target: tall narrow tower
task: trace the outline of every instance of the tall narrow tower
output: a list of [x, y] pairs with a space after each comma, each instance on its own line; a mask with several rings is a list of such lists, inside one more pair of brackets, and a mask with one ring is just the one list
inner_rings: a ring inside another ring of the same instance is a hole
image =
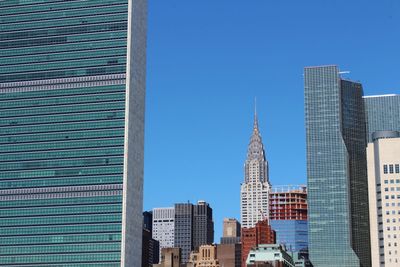
[[314, 267], [334, 267], [338, 266], [355, 267], [371, 267], [370, 246], [368, 196], [367, 164], [366, 155], [366, 122], [362, 87], [360, 83], [342, 79], [338, 66], [320, 66], [318, 67], [307, 67], [304, 72], [305, 82], [305, 107], [307, 155], [308, 197], [309, 227], [309, 251], [310, 259]]
[[250, 228], [255, 226], [257, 222], [269, 217], [269, 213], [268, 206], [270, 186], [268, 171], [268, 163], [266, 159], [264, 148], [259, 130], [257, 114], [255, 111], [253, 133], [248, 147], [247, 158], [245, 162], [245, 176], [244, 181], [241, 185], [241, 222], [243, 228]]

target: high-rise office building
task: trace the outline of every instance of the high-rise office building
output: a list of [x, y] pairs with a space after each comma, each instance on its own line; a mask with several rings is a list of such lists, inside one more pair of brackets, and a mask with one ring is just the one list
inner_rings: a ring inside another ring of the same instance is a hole
[[276, 233], [277, 243], [285, 246], [287, 251], [294, 252], [299, 251], [308, 247], [308, 235], [307, 212], [307, 191], [306, 187], [301, 185], [297, 186], [290, 185], [292, 186], [275, 186], [271, 189], [270, 196], [270, 222], [271, 226]]
[[194, 205], [193, 214], [193, 243], [194, 249], [198, 249], [202, 245], [213, 244], [214, 240], [214, 229], [213, 214], [212, 209], [209, 204], [204, 201], [198, 201], [197, 205]]
[[257, 114], [255, 114], [253, 131], [248, 148], [247, 157], [245, 164], [245, 174], [244, 181], [241, 185], [241, 221], [242, 227], [247, 228], [254, 227], [256, 223], [265, 219], [268, 218], [269, 210], [268, 204], [270, 187], [268, 169], [268, 162], [266, 158], [265, 152], [260, 133], [258, 123]]
[[376, 266], [395, 267], [400, 266], [400, 132], [396, 131], [379, 131], [372, 134], [371, 138], [373, 142], [369, 143], [367, 148], [368, 164], [369, 193], [370, 217], [371, 249], [372, 266]]
[[143, 231], [142, 240], [142, 267], [152, 267], [154, 263], [155, 264], [159, 263], [160, 256], [160, 252], [159, 241], [156, 240], [152, 238], [152, 232], [144, 227]]
[[400, 131], [400, 95], [390, 94], [392, 95], [380, 95], [364, 96], [365, 109], [366, 113], [367, 125], [367, 136], [368, 142], [373, 142], [372, 137], [372, 133], [379, 131]]
[[233, 218], [224, 218], [223, 223], [223, 237], [240, 237], [241, 227], [240, 223], [235, 219]]
[[223, 235], [221, 238], [220, 243], [223, 244], [231, 244], [240, 243], [241, 230], [241, 226], [239, 222], [236, 219], [232, 218], [224, 218], [223, 225]]
[[193, 242], [193, 204], [189, 203], [179, 203], [175, 205], [175, 221], [174, 246], [181, 248], [181, 259], [182, 263], [187, 263], [189, 259], [190, 252], [194, 249]]
[[153, 226], [152, 212], [146, 211], [144, 212], [143, 213], [143, 225], [142, 248], [142, 267], [152, 267], [154, 263], [155, 264], [159, 262], [160, 254], [160, 252], [159, 241], [156, 240], [152, 238], [152, 224]]
[[69, 1], [47, 0], [43, 1], [1, 1], [0, 8], [0, 184], [0, 243], [2, 248], [0, 262], [1, 266], [140, 266], [141, 257], [143, 158], [146, 24], [146, 0], [113, 0]]
[[371, 266], [369, 228], [367, 167], [366, 160], [366, 123], [362, 87], [360, 83], [342, 79], [339, 70], [336, 66], [305, 67], [305, 105], [307, 156], [309, 231], [309, 244], [310, 260], [315, 267], [344, 266]]
[[204, 201], [199, 201], [196, 205], [189, 203], [179, 203], [175, 204], [175, 217], [174, 240], [174, 246], [181, 248], [181, 253], [182, 263], [188, 263], [190, 252], [198, 249], [200, 245], [212, 244], [214, 239], [214, 226], [212, 218], [212, 208]]
[[167, 208], [154, 208], [152, 213], [153, 213], [152, 235], [155, 240], [159, 241], [160, 253], [159, 253], [161, 261], [161, 252], [162, 248], [174, 248], [174, 243], [175, 233], [174, 235], [175, 227], [175, 211], [174, 207], [169, 207]]

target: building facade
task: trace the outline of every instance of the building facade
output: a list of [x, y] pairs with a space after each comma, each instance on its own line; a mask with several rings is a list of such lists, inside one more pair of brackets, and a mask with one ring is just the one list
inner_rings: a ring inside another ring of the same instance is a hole
[[159, 241], [160, 253], [159, 253], [161, 261], [161, 252], [162, 248], [173, 248], [175, 243], [174, 244], [175, 232], [175, 211], [174, 207], [169, 207], [167, 208], [154, 208], [152, 214], [153, 214], [152, 219], [152, 235], [155, 240]]
[[365, 109], [366, 113], [367, 121], [367, 138], [369, 143], [373, 143], [372, 136], [373, 133], [379, 131], [400, 131], [400, 95], [393, 95], [382, 95], [364, 96]]
[[307, 199], [307, 190], [306, 186], [301, 185], [297, 186], [279, 186], [273, 187], [270, 193], [270, 222], [271, 226], [276, 233], [277, 243], [285, 246], [287, 251], [294, 252], [299, 251], [308, 247]]
[[152, 232], [144, 227], [143, 231], [142, 240], [142, 262], [141, 266], [144, 267], [152, 267], [154, 263], [155, 264], [159, 263], [160, 256], [160, 252], [159, 241], [156, 240], [152, 238]]
[[152, 227], [153, 221], [152, 212], [146, 211], [144, 212], [143, 213], [143, 224], [142, 247], [142, 267], [152, 267], [154, 263], [155, 264], [159, 262], [160, 254], [160, 252], [159, 241], [156, 240], [152, 238]]
[[275, 232], [267, 222], [269, 221], [265, 220], [257, 223], [255, 227], [249, 228], [242, 228], [242, 234], [241, 238], [242, 250], [241, 254], [242, 258], [242, 267], [246, 267], [246, 261], [249, 253], [251, 249], [261, 244], [276, 244], [276, 236]]
[[175, 247], [181, 248], [181, 260], [183, 264], [188, 263], [190, 253], [194, 250], [193, 241], [193, 204], [189, 203], [179, 203], [175, 205], [175, 229], [174, 243]]
[[307, 190], [306, 186], [301, 185], [297, 186], [291, 185], [286, 186], [274, 186], [271, 190], [269, 198], [270, 198], [270, 220], [307, 220]]
[[222, 244], [233, 244], [240, 243], [241, 230], [241, 226], [239, 222], [235, 219], [233, 218], [224, 218], [223, 225], [223, 235], [220, 240], [221, 245]]
[[262, 244], [251, 249], [247, 258], [246, 263], [248, 267], [258, 266], [285, 267], [296, 267], [292, 258], [282, 246], [277, 244], [272, 244], [268, 245], [266, 244]]
[[241, 225], [236, 219], [232, 218], [224, 218], [223, 223], [223, 236], [221, 237], [220, 244], [217, 245], [218, 261], [219, 259], [220, 266], [229, 267], [241, 267], [241, 240], [240, 242], [241, 236]]
[[272, 228], [276, 233], [276, 243], [285, 246], [286, 250], [292, 252], [297, 252], [308, 247], [308, 225], [307, 220], [271, 220], [270, 223]]
[[270, 187], [268, 165], [268, 161], [266, 160], [266, 156], [259, 129], [257, 116], [255, 113], [253, 131], [248, 148], [247, 157], [244, 168], [245, 168], [245, 177], [244, 181], [241, 185], [241, 224], [243, 228], [250, 228], [255, 226], [257, 222], [261, 221], [269, 217], [269, 203], [268, 205]]
[[48, 266], [48, 264], [68, 266], [140, 266], [141, 257], [142, 229], [143, 142], [144, 130], [145, 62], [147, 0], [120, 0], [64, 1], [49, 0], [45, 1], [3, 1], [0, 5], [0, 121], [0, 219], [1, 223], [0, 242], [2, 249], [0, 260], [1, 266]]
[[224, 218], [223, 223], [223, 237], [240, 237], [241, 227], [241, 225], [236, 219], [232, 218]]
[[185, 267], [220, 267], [219, 260], [218, 262], [217, 255], [217, 247], [214, 245], [201, 245], [198, 250], [198, 252], [193, 252], [190, 254], [190, 258], [188, 263]]
[[214, 240], [214, 229], [213, 214], [212, 209], [209, 204], [204, 201], [198, 201], [197, 205], [194, 205], [193, 210], [193, 245], [194, 249], [198, 249], [202, 245], [213, 244]]
[[322, 66], [320, 67], [308, 67], [304, 69], [305, 85], [305, 108], [307, 156], [308, 196], [309, 220], [309, 250], [311, 263], [316, 267], [343, 266], [371, 266], [369, 228], [367, 167], [366, 160], [366, 124], [362, 84], [342, 79], [339, 70], [336, 66]]
[[153, 267], [182, 267], [181, 260], [181, 249], [179, 248], [162, 248], [161, 253], [161, 260], [159, 264], [154, 264]]
[[228, 243], [226, 244], [218, 244], [217, 247], [217, 253], [220, 266], [229, 267], [240, 267], [241, 265], [241, 243]]
[[371, 249], [372, 266], [393, 267], [400, 265], [400, 132], [396, 131], [379, 131], [372, 134], [372, 142], [368, 144], [367, 152], [368, 160], [368, 166], [370, 217]]

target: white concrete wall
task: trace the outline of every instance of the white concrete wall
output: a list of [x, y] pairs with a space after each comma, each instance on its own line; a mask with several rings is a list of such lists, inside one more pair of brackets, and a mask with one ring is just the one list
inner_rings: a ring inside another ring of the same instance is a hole
[[146, 67], [146, 62], [147, 0], [129, 0], [128, 11], [128, 40], [127, 63], [126, 99], [125, 120], [125, 151], [123, 181], [123, 204], [122, 227], [121, 258], [121, 267], [141, 267], [143, 215], [142, 217], [143, 205], [143, 178], [144, 136], [145, 87]]

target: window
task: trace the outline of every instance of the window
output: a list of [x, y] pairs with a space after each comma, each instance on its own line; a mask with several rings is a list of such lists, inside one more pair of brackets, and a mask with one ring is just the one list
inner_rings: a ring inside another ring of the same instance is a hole
[[394, 173], [394, 169], [392, 164], [390, 164], [389, 167], [389, 171], [391, 174]]
[[384, 174], [387, 174], [388, 173], [388, 169], [387, 165], [383, 165], [383, 170]]
[[395, 167], [395, 171], [396, 173], [400, 173], [400, 165], [398, 164], [396, 164]]

